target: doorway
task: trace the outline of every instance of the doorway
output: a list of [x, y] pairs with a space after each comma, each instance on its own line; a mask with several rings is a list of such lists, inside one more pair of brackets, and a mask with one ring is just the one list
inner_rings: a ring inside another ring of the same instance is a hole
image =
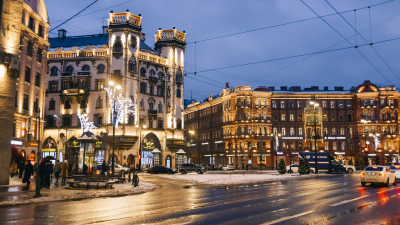
[[167, 166], [165, 167], [171, 168], [172, 163], [171, 156], [169, 155], [167, 156], [165, 161], [166, 161], [165, 165]]

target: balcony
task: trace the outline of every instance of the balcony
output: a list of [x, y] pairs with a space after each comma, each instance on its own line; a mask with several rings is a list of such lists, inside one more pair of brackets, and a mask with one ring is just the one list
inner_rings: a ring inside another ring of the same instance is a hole
[[157, 83], [158, 82], [158, 78], [156, 77], [149, 77], [149, 82], [153, 83]]
[[167, 60], [164, 58], [160, 57], [156, 55], [150, 54], [152, 53], [139, 52], [139, 59], [142, 60], [150, 61], [151, 62], [161, 64], [163, 65], [167, 65]]
[[89, 76], [90, 74], [90, 72], [88, 71], [84, 71], [82, 72], [78, 72], [78, 76]]
[[186, 34], [182, 32], [178, 31], [174, 29], [170, 30], [159, 30], [155, 35], [155, 41], [156, 43], [161, 40], [177, 40], [183, 42], [185, 42], [185, 36]]
[[[133, 145], [138, 141], [138, 137], [137, 136], [119, 135], [115, 135], [115, 147], [119, 149], [128, 149], [132, 148]], [[113, 139], [112, 135], [108, 135], [107, 142], [112, 144], [113, 143]]]
[[128, 24], [133, 25], [139, 27], [141, 26], [141, 16], [137, 16], [128, 12], [123, 12], [125, 13], [110, 13], [108, 21], [109, 21], [109, 25], [112, 24]]
[[85, 94], [85, 90], [83, 89], [78, 89], [75, 88], [71, 89], [63, 90], [62, 94], [65, 95], [72, 95]]
[[102, 49], [100, 50], [94, 50], [86, 51], [88, 50], [69, 52], [64, 52], [52, 53], [48, 53], [48, 59], [54, 59], [71, 58], [84, 57], [82, 58], [96, 57], [94, 56], [98, 57], [107, 56], [107, 50]]
[[153, 110], [149, 109], [148, 111], [148, 115], [149, 119], [151, 118], [156, 119], [157, 117], [157, 110]]
[[65, 73], [67, 72], [61, 74], [63, 75], [60, 75], [64, 77], [68, 77], [72, 76], [72, 73]]
[[177, 151], [179, 149], [184, 147], [185, 145], [185, 141], [182, 139], [178, 139], [168, 138], [166, 141], [167, 147], [172, 151]]

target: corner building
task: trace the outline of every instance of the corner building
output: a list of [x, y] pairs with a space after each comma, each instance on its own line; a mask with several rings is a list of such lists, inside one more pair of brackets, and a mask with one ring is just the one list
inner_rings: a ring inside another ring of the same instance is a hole
[[[371, 164], [375, 164], [375, 157], [378, 156], [381, 164], [389, 162], [399, 162], [398, 105], [399, 93], [394, 86], [379, 87], [369, 81], [365, 81], [347, 92], [341, 87], [336, 87], [332, 90], [325, 86], [322, 90], [316, 85], [302, 90], [300, 86], [287, 87], [283, 85], [278, 91], [273, 87], [259, 87], [252, 90], [250, 86], [239, 86], [233, 89], [227, 84], [220, 97], [215, 99], [210, 98], [207, 102], [192, 103], [184, 112], [185, 126], [185, 133], [190, 146], [186, 148], [186, 152], [192, 163], [204, 163], [218, 165], [232, 164], [239, 169], [269, 169], [276, 168], [277, 164], [282, 157], [287, 165], [298, 161], [298, 153], [314, 151], [316, 146], [318, 152], [327, 152], [346, 163], [350, 160], [360, 159], [367, 156]], [[315, 134], [317, 134], [317, 143], [315, 143]]]
[[[184, 146], [182, 113], [183, 105], [183, 99], [185, 39], [185, 32], [180, 32], [174, 28], [169, 30], [158, 30], [155, 35], [154, 49], [145, 44], [146, 39], [141, 27], [142, 17], [132, 14], [128, 11], [123, 13], [116, 13], [110, 12], [108, 19], [108, 26], [103, 27], [103, 34], [99, 34], [69, 37], [63, 29], [59, 30], [58, 38], [50, 38], [51, 49], [48, 54], [49, 61], [48, 86], [46, 94], [46, 118], [45, 143], [54, 143], [53, 148], [48, 150], [59, 159], [64, 158], [73, 164], [77, 163], [82, 168], [82, 159], [78, 159], [79, 152], [84, 150], [78, 143], [78, 139], [82, 134], [78, 114], [87, 114], [90, 120], [97, 128], [93, 132], [99, 140], [96, 146], [103, 152], [94, 159], [98, 162], [104, 161], [111, 163], [113, 146], [110, 101], [104, 88], [108, 86], [109, 80], [122, 87], [116, 92], [126, 98], [131, 98], [136, 106], [135, 110], [136, 116], [132, 113], [121, 119], [119, 127], [115, 132], [115, 158], [117, 164], [126, 165], [135, 165], [139, 163], [139, 148], [142, 141], [142, 165], [166, 165], [173, 168], [184, 157], [177, 157], [176, 152]], [[90, 166], [90, 159], [86, 158], [84, 162]]]

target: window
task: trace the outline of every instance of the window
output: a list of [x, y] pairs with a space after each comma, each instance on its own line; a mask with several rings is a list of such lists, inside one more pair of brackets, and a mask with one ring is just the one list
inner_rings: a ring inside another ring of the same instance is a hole
[[42, 25], [39, 25], [38, 28], [38, 35], [43, 38], [44, 38], [44, 30]]
[[369, 106], [374, 106], [374, 101], [375, 100], [371, 99], [369, 101]]
[[178, 119], [176, 123], [177, 123], [177, 129], [182, 129], [182, 123], [180, 119]]
[[299, 142], [299, 150], [303, 150], [303, 142]]
[[247, 130], [247, 135], [251, 135], [251, 127], [248, 127]]
[[277, 115], [275, 114], [272, 116], [272, 119], [275, 123], [278, 119], [277, 118]]
[[291, 127], [290, 130], [290, 136], [295, 136], [295, 131], [293, 127]]
[[141, 68], [140, 73], [140, 74], [142, 77], [146, 77], [146, 72], [147, 72], [145, 68]]
[[95, 114], [94, 117], [94, 121], [97, 126], [102, 126], [103, 122], [102, 124], [102, 116], [99, 115], [101, 114]]
[[374, 120], [374, 113], [371, 113], [370, 116], [370, 120]]
[[298, 129], [298, 135], [301, 136], [303, 135], [302, 128], [300, 126]]
[[273, 134], [277, 135], [275, 134], [277, 134], [277, 128], [275, 126], [273, 129]]
[[262, 119], [261, 114], [259, 111], [258, 116], [258, 120], [261, 120]]
[[292, 114], [291, 113], [289, 119], [292, 123], [294, 120], [294, 115]]
[[151, 102], [149, 104], [149, 109], [152, 110], [154, 109], [154, 104], [155, 103]]
[[345, 132], [344, 128], [341, 127], [340, 130], [340, 136], [345, 136]]
[[[113, 52], [119, 53], [122, 52], [122, 46], [121, 42], [117, 41], [114, 45], [113, 50]], [[118, 36], [117, 40], [119, 38]]]
[[250, 107], [251, 106], [251, 102], [250, 99], [247, 99], [247, 107]]
[[40, 73], [36, 73], [35, 80], [35, 86], [40, 87], [40, 78], [41, 74]]
[[341, 113], [339, 116], [339, 121], [342, 122], [344, 121], [343, 116]]
[[62, 119], [63, 126], [71, 126], [71, 117], [69, 116], [64, 116]]
[[86, 100], [81, 100], [80, 104], [80, 108], [81, 108], [85, 109], [86, 107]]
[[146, 93], [147, 91], [147, 87], [146, 83], [140, 83], [140, 93]]
[[150, 85], [150, 95], [154, 95], [154, 86], [152, 85]]
[[27, 55], [31, 57], [32, 57], [33, 51], [33, 43], [29, 41], [28, 40], [27, 47]]
[[267, 113], [265, 111], [263, 115], [263, 120], [266, 120], [267, 118]]
[[325, 113], [323, 116], [323, 121], [326, 122], [327, 120], [327, 115]]
[[16, 91], [15, 98], [15, 107], [18, 107], [18, 91]]
[[328, 136], [328, 130], [325, 126], [324, 131], [324, 136]]
[[28, 108], [29, 96], [26, 94], [24, 94], [23, 103], [23, 108], [24, 110], [28, 110], [29, 106]]
[[163, 88], [161, 86], [157, 86], [157, 96], [163, 96], [164, 95], [163, 92]]
[[163, 120], [158, 120], [157, 123], [157, 127], [158, 129], [162, 129], [163, 127]]
[[31, 17], [29, 17], [28, 28], [32, 30], [33, 32], [34, 30], [34, 19]]
[[371, 128], [371, 133], [375, 133], [375, 127], [373, 125]]
[[282, 128], [282, 136], [286, 136], [286, 128]]
[[332, 135], [332, 136], [336, 136], [336, 128], [332, 128], [332, 133], [331, 131]]
[[291, 101], [289, 101], [289, 108], [294, 108], [294, 103], [291, 99]]
[[352, 107], [351, 100], [347, 100], [346, 103], [347, 101], [347, 108], [351, 108]]
[[344, 108], [343, 100], [339, 100], [338, 102], [339, 106], [339, 108]]
[[331, 121], [334, 121], [332, 122], [336, 121], [336, 116], [337, 115], [333, 114], [331, 116]]
[[35, 113], [39, 112], [39, 98], [35, 98], [34, 105], [34, 109], [33, 109]]
[[267, 104], [266, 103], [266, 99], [263, 99], [263, 105], [266, 106]]
[[272, 101], [272, 108], [277, 108], [277, 106], [276, 101]]
[[302, 120], [302, 113], [298, 113], [298, 121], [301, 122]]
[[97, 67], [97, 73], [100, 74], [105, 73], [105, 65], [101, 64], [100, 63]]
[[246, 118], [247, 122], [248, 121], [252, 118], [250, 118], [250, 113], [249, 112], [245, 115], [247, 115]]
[[285, 121], [285, 114], [282, 114], [281, 117], [281, 121]]
[[155, 77], [155, 72], [152, 68], [149, 72], [149, 76], [151, 77]]
[[64, 109], [70, 109], [71, 108], [71, 104], [69, 100], [65, 100], [64, 107]]
[[66, 67], [66, 73], [73, 73], [74, 69], [74, 67], [70, 65]]
[[128, 70], [131, 72], [136, 72], [137, 69], [136, 64], [136, 60], [134, 56], [132, 54], [132, 56], [129, 61]]
[[42, 61], [42, 56], [43, 50], [40, 48], [38, 48], [37, 53], [37, 62], [41, 63]]
[[298, 108], [302, 108], [302, 102], [301, 101], [297, 101], [297, 106]]
[[95, 80], [95, 90], [100, 91], [104, 89], [104, 85], [105, 81], [103, 80]]
[[352, 122], [352, 114], [350, 112], [348, 115], [348, 122]]
[[178, 87], [177, 92], [177, 97], [180, 98], [181, 98], [181, 91], [180, 87]]
[[163, 112], [163, 108], [161, 103], [159, 103], [158, 106], [158, 113], [162, 113]]
[[101, 99], [100, 95], [96, 101], [96, 108], [103, 108], [103, 99]]
[[133, 115], [129, 115], [128, 120], [128, 125], [134, 125], [134, 116]]
[[281, 105], [281, 108], [285, 108], [285, 101], [280, 101]]
[[261, 106], [261, 99], [258, 99], [258, 106]]
[[144, 103], [143, 98], [140, 103], [140, 110], [144, 110]]
[[335, 108], [335, 102], [334, 101], [330, 101], [330, 108]]
[[179, 83], [179, 82], [182, 83], [183, 82], [182, 79], [182, 72], [180, 67], [179, 67], [176, 74], [176, 82]]
[[31, 73], [31, 68], [27, 67], [26, 66], [25, 75], [25, 82], [26, 82], [30, 83]]
[[49, 110], [55, 110], [55, 102], [53, 98], [51, 98], [51, 100], [49, 102]]
[[333, 142], [332, 144], [333, 146], [333, 150], [337, 150], [337, 142]]
[[264, 134], [267, 134], [267, 127], [264, 127]]
[[82, 71], [90, 71], [90, 66], [89, 65], [85, 65], [82, 67]]
[[323, 108], [327, 108], [327, 101], [322, 101], [322, 106]]
[[57, 76], [58, 74], [58, 68], [55, 66], [53, 66], [50, 70], [50, 76]]
[[326, 141], [325, 144], [325, 150], [329, 150], [329, 141]]
[[160, 80], [164, 80], [164, 74], [161, 72], [159, 72], [158, 75], [158, 79]]

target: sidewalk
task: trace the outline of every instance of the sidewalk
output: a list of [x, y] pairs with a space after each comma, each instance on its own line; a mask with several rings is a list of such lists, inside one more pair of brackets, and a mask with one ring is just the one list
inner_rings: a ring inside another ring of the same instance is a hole
[[134, 187], [131, 183], [126, 182], [113, 185], [113, 189], [106, 189], [103, 187], [98, 190], [92, 188], [88, 190], [85, 188], [71, 188], [67, 185], [62, 185], [60, 178], [58, 183], [55, 182], [54, 175], [52, 180], [50, 189], [41, 188], [41, 193], [42, 197], [38, 198], [32, 198], [35, 195], [36, 185], [33, 180], [29, 187], [22, 183], [22, 179], [19, 179], [16, 175], [12, 178], [10, 178], [10, 185], [0, 185], [0, 206], [6, 206], [28, 204], [34, 203], [51, 202], [71, 200], [80, 200], [92, 198], [109, 197], [115, 197], [122, 196], [145, 193], [145, 192], [150, 191], [156, 188], [156, 185], [150, 184], [151, 183], [140, 182], [138, 187]]

